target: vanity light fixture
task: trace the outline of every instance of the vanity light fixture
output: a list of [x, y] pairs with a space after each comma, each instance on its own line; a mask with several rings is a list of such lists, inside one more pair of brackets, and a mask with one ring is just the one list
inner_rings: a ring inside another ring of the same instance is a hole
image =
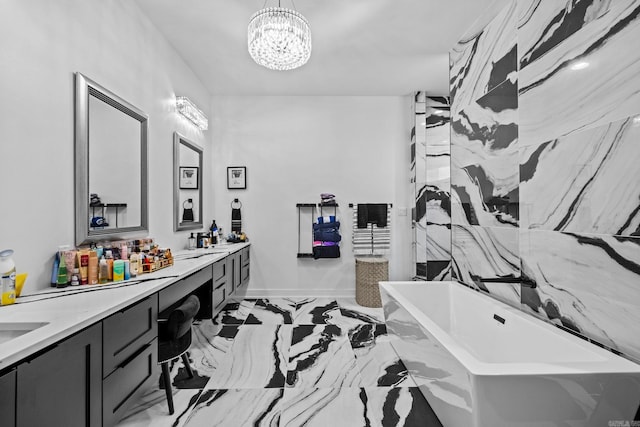
[[262, 8], [251, 17], [248, 27], [248, 51], [255, 62], [269, 69], [282, 71], [295, 69], [305, 64], [310, 57], [312, 48], [310, 27], [306, 18], [296, 11], [280, 7], [280, 0], [278, 0], [278, 7]]
[[190, 101], [187, 97], [183, 96], [176, 96], [176, 107], [178, 112], [190, 121], [201, 130], [208, 130], [208, 119], [201, 110], [197, 108], [195, 104]]

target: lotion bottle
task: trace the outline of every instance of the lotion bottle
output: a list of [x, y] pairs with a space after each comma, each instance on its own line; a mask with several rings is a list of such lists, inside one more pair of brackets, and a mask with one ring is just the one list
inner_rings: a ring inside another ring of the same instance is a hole
[[139, 263], [139, 258], [138, 254], [139, 253], [133, 252], [130, 257], [129, 262], [129, 269], [130, 277], [136, 277], [138, 273]]
[[88, 283], [91, 285], [98, 284], [98, 266], [99, 262], [98, 259], [97, 252], [92, 250], [89, 253], [88, 277]]
[[100, 284], [104, 284], [108, 282], [109, 280], [108, 275], [109, 277], [109, 273], [108, 271], [109, 269], [107, 261], [103, 255], [99, 263], [99, 282]]
[[108, 281], [113, 281], [113, 264], [114, 262], [112, 252], [111, 250], [107, 250], [105, 251], [106, 255], [106, 261], [108, 268], [107, 272], [108, 276]]

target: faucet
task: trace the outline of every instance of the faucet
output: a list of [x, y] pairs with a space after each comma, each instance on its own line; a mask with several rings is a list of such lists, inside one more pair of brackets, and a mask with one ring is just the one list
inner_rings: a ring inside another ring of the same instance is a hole
[[484, 278], [475, 276], [471, 278], [474, 282], [487, 283], [516, 283], [522, 286], [527, 287], [533, 289], [537, 287], [537, 283], [533, 280], [527, 277], [517, 277], [509, 276], [490, 278]]

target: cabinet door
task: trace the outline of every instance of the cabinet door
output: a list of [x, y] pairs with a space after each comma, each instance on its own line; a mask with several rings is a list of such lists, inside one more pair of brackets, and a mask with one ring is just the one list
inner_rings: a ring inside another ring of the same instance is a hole
[[233, 257], [233, 286], [234, 292], [241, 284], [241, 259], [240, 252], [237, 252], [232, 255]]
[[16, 384], [16, 370], [13, 369], [1, 375], [0, 376], [0, 418], [2, 426], [6, 425], [8, 427], [15, 427], [15, 406]]
[[17, 379], [17, 427], [46, 426], [63, 426], [67, 427], [84, 426], [101, 426], [102, 377], [101, 373], [102, 343], [102, 324], [99, 323], [61, 342], [18, 366]]

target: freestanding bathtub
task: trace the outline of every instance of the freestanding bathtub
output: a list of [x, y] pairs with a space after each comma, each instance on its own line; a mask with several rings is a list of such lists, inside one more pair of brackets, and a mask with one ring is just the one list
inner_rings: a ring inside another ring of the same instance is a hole
[[407, 367], [410, 374], [445, 427], [591, 426], [629, 425], [640, 403], [640, 365], [634, 363], [485, 295], [454, 282], [379, 282], [387, 326], [393, 346]]

